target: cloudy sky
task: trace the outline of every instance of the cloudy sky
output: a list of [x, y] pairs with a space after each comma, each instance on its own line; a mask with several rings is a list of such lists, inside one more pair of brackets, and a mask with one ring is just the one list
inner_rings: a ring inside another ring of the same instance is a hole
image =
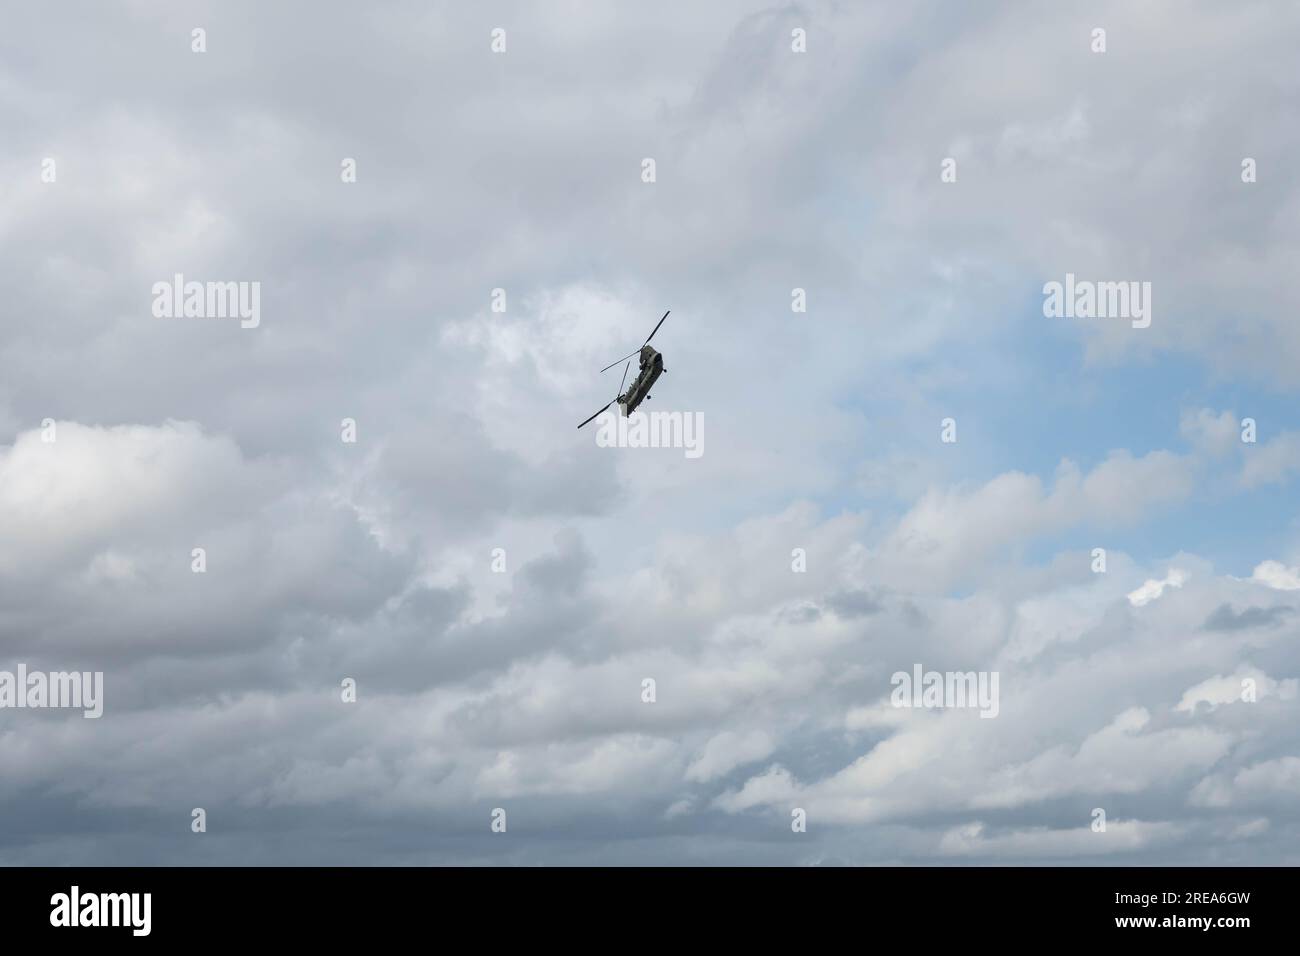
[[[1286, 3], [480, 3], [136, 2], [7, 5], [0, 43], [0, 670], [103, 671], [104, 717], [65, 710], [0, 709], [0, 864], [635, 864], [1300, 863], [1300, 414], [1300, 176], [1300, 10]], [[639, 343], [666, 308], [673, 313], [655, 339], [669, 369], [648, 407], [703, 416], [703, 451], [602, 447], [576, 424], [609, 400], [615, 383], [596, 371]], [[999, 675], [1000, 712], [892, 707], [890, 675], [914, 668]], [[1045, 317], [1043, 286], [1070, 273], [1087, 280], [1151, 282], [1151, 319]], [[179, 273], [194, 281], [260, 282], [260, 321], [155, 316], [152, 287]]]

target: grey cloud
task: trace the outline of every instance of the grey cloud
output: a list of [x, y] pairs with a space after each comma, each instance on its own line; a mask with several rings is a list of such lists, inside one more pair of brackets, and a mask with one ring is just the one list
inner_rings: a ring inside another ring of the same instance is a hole
[[1230, 604], [1225, 603], [1216, 608], [1206, 620], [1203, 626], [1208, 631], [1236, 631], [1254, 628], [1276, 626], [1284, 622], [1286, 618], [1293, 614], [1295, 609], [1290, 606], [1249, 607], [1237, 612]]
[[[1111, 859], [1085, 840], [1090, 806], [1117, 806], [1124, 862], [1296, 862], [1294, 697], [1176, 709], [1185, 693], [1250, 661], [1280, 687], [1297, 672], [1287, 615], [1203, 557], [1184, 589], [1133, 609], [1124, 595], [1168, 570], [1112, 550], [1107, 575], [1087, 570], [1092, 532], [1139, 534], [1171, 501], [1190, 497], [1224, 441], [1224, 415], [1185, 415], [1189, 455], [1143, 447], [1066, 466], [1046, 482], [971, 440], [944, 456], [930, 439], [955, 386], [994, 393], [1023, 378], [1054, 390], [1077, 385], [1026, 346], [1024, 298], [1065, 271], [1156, 280], [1157, 317], [1143, 340], [1085, 326], [1062, 332], [1099, 364], [1178, 356], [1287, 388], [1296, 385], [1295, 215], [1294, 13], [1198, 3], [1170, 12], [994, 4], [977, 13], [941, 3], [644, 5], [563, 15], [532, 4], [339, 6], [246, 2], [177, 6], [71, 4], [60, 18], [33, 4], [6, 10], [0, 36], [0, 233], [7, 241], [0, 285], [0, 664], [105, 669], [106, 716], [3, 712], [0, 863], [885, 863]], [[637, 343], [666, 308], [671, 400], [709, 419], [704, 458], [601, 448], [572, 427], [611, 396], [599, 368]], [[889, 707], [889, 676], [914, 665], [1002, 673], [1003, 715], [990, 721]], [[172, 274], [263, 282], [261, 327], [151, 316], [149, 288]], [[1115, 46], [1101, 65], [1085, 53], [1093, 16], [1106, 20]], [[1250, 474], [1281, 481], [1293, 470], [1283, 441]], [[1260, 157], [1261, 182], [1243, 192], [1236, 175], [1243, 142]], [[788, 840], [790, 796], [814, 813], [807, 841]], [[939, 202], [938, 159], [959, 158], [960, 184]], [[193, 805], [210, 809], [211, 831], [196, 842], [185, 828]], [[486, 810], [509, 808], [511, 840], [490, 837]], [[503, 23], [511, 50], [493, 57], [487, 31]], [[793, 25], [809, 28], [809, 54], [789, 53]], [[188, 52], [193, 26], [208, 28], [208, 54]], [[39, 183], [43, 156], [58, 159], [58, 184]], [[808, 289], [810, 312], [789, 312], [794, 286]], [[343, 157], [358, 159], [358, 183], [338, 181]], [[208, 572], [189, 571], [192, 547], [208, 549]], [[38, 440], [44, 418], [59, 420], [58, 443]], [[358, 421], [358, 443], [340, 442], [341, 419]], [[659, 163], [653, 187], [638, 178], [644, 156]], [[357, 679], [357, 703], [340, 700], [342, 678]], [[489, 311], [496, 287], [508, 291], [507, 313]]]

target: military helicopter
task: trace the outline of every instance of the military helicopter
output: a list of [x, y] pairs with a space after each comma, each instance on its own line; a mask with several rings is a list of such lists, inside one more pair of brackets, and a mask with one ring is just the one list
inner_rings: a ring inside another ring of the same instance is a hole
[[[644, 399], [650, 399], [649, 390], [661, 374], [666, 373], [662, 354], [648, 345], [670, 313], [669, 309], [663, 316], [639, 349], [623, 357], [601, 370], [601, 374], [617, 365], [618, 361], [628, 360], [618, 396], [598, 411], [576, 427], [580, 428], [589, 423], [617, 402], [620, 406], [625, 417], [633, 412]], [[630, 358], [639, 354], [639, 374], [625, 393], [621, 392], [630, 368]]]

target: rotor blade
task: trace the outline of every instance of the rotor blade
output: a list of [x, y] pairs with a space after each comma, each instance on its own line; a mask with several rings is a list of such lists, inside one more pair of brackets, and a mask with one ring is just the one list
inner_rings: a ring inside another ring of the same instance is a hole
[[576, 427], [579, 429], [596, 418], [606, 410], [613, 404], [613, 400], [599, 411]]
[[670, 310], [664, 313], [664, 315], [647, 338], [644, 344], [648, 344], [660, 327], [666, 319], [670, 312]]
[[629, 360], [626, 366], [622, 382], [620, 385], [618, 394], [622, 394], [624, 386], [626, 382], [626, 378], [628, 371], [630, 368], [630, 362]]
[[616, 366], [618, 361], [622, 361], [638, 354], [640, 350], [638, 347], [634, 352], [622, 357], [601, 370], [601, 373], [611, 368]]

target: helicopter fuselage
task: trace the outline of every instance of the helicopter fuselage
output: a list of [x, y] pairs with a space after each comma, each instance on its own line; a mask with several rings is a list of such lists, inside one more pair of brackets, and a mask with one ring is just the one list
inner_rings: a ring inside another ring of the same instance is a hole
[[641, 349], [639, 360], [639, 373], [625, 393], [619, 396], [617, 400], [625, 417], [635, 410], [649, 395], [650, 389], [664, 371], [663, 355], [648, 345]]

